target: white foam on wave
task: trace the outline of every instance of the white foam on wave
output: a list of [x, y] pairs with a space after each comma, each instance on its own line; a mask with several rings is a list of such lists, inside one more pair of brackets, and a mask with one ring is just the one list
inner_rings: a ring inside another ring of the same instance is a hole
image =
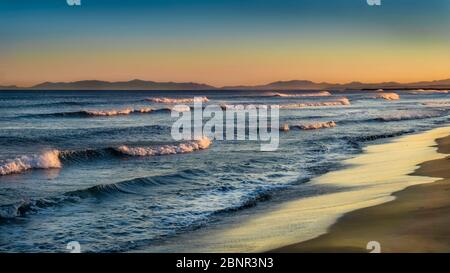
[[147, 107], [136, 109], [130, 108], [115, 110], [87, 110], [83, 111], [88, 115], [93, 116], [109, 116], [128, 115], [134, 113], [148, 113], [153, 111], [153, 109], [148, 107]]
[[155, 109], [153, 109], [149, 107], [145, 107], [143, 108], [136, 109], [132, 112], [139, 113], [148, 113], [153, 111]]
[[62, 164], [59, 158], [60, 152], [57, 150], [51, 150], [38, 155], [22, 156], [13, 160], [8, 160], [0, 165], [0, 176], [6, 175], [22, 173], [22, 172], [33, 169], [42, 169], [61, 168]]
[[421, 89], [416, 89], [418, 90], [413, 90], [407, 93], [412, 94], [418, 95], [425, 94], [445, 94], [449, 93], [449, 90], [437, 90], [427, 89], [429, 90]]
[[295, 125], [293, 126], [302, 130], [314, 130], [327, 128], [331, 128], [336, 127], [336, 123], [334, 121], [331, 121], [327, 122], [322, 122], [306, 124]]
[[282, 125], [279, 130], [283, 132], [284, 132], [290, 131], [290, 127], [289, 124], [286, 123]]
[[336, 123], [334, 121], [331, 121], [327, 122], [321, 122], [305, 124], [293, 125], [290, 126], [290, 125], [286, 123], [284, 124], [280, 127], [280, 131], [284, 131], [285, 132], [290, 131], [291, 127], [292, 129], [309, 130], [315, 130], [320, 129], [331, 128], [336, 127]]
[[341, 98], [334, 101], [320, 101], [314, 102], [292, 103], [283, 104], [261, 105], [238, 105], [222, 104], [221, 107], [224, 110], [237, 110], [241, 111], [246, 110], [257, 108], [258, 109], [268, 109], [272, 108], [281, 109], [295, 109], [309, 107], [335, 106], [350, 105], [350, 100], [346, 98]]
[[439, 113], [432, 113], [434, 112], [426, 113], [409, 113], [405, 112], [407, 113], [400, 113], [387, 115], [376, 118], [377, 120], [386, 121], [397, 121], [406, 120], [421, 119], [437, 117], [439, 116]]
[[128, 115], [134, 111], [133, 109], [129, 108], [125, 109], [117, 110], [88, 110], [84, 111], [87, 115], [96, 116], [111, 116], [124, 115]]
[[206, 138], [201, 138], [203, 139], [191, 141], [184, 143], [177, 144], [171, 145], [165, 145], [149, 147], [135, 147], [121, 146], [117, 148], [117, 151], [127, 155], [136, 156], [154, 156], [174, 154], [180, 154], [193, 152], [199, 150], [207, 149], [212, 143], [210, 139]]
[[[351, 104], [348, 98], [342, 98], [335, 101], [331, 101], [313, 102], [298, 103], [292, 104], [282, 104], [278, 106], [281, 109], [293, 109], [309, 107], [315, 107], [334, 106], [344, 106], [349, 105]], [[272, 106], [275, 107], [277, 106]]]
[[189, 106], [183, 105], [177, 105], [174, 107], [169, 109], [169, 110], [179, 112], [187, 112], [191, 111], [191, 108]]
[[186, 103], [203, 102], [207, 102], [210, 100], [205, 96], [201, 97], [187, 98], [169, 98], [165, 97], [161, 98], [148, 98], [145, 100], [150, 101], [156, 103], [169, 104]]
[[295, 94], [285, 93], [281, 93], [277, 92], [270, 95], [272, 96], [277, 97], [325, 97], [333, 95], [330, 92], [326, 91], [319, 91], [321, 92], [309, 93], [301, 93]]
[[380, 93], [376, 95], [375, 98], [379, 99], [390, 100], [399, 100], [400, 98], [400, 96], [396, 93]]
[[222, 110], [244, 111], [246, 111], [254, 109], [259, 109], [268, 110], [271, 108], [279, 108], [279, 106], [277, 105], [263, 105], [259, 104], [255, 105], [251, 104], [252, 105], [244, 105], [240, 104], [234, 105], [225, 104], [221, 104], [220, 106]]

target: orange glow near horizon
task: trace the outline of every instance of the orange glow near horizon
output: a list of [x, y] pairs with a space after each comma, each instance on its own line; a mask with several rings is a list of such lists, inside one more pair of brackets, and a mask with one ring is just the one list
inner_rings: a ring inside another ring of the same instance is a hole
[[76, 46], [68, 47], [63, 44], [40, 48], [21, 47], [3, 55], [0, 65], [0, 84], [7, 85], [29, 86], [46, 81], [63, 82], [86, 80], [126, 81], [136, 79], [157, 81], [194, 82], [209, 84], [217, 87], [233, 85], [257, 85], [282, 80], [309, 80], [317, 82], [345, 83], [354, 81], [367, 82], [384, 82], [389, 81], [410, 82], [446, 79], [450, 77], [450, 51], [445, 46], [419, 45], [405, 49], [400, 45], [328, 45], [316, 46], [315, 44], [287, 43], [255, 47], [251, 44], [220, 46], [187, 45], [183, 47], [131, 47], [111, 46], [104, 49], [98, 46]]

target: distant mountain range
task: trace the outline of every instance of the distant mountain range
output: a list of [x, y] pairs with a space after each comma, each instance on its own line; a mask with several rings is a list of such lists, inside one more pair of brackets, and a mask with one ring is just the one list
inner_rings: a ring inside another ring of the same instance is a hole
[[270, 83], [265, 85], [249, 86], [234, 86], [216, 87], [209, 85], [199, 83], [189, 82], [175, 83], [177, 82], [163, 82], [145, 81], [136, 79], [131, 81], [113, 82], [94, 80], [90, 80], [71, 82], [46, 82], [30, 87], [4, 86], [0, 86], [0, 90], [263, 90], [261, 91], [272, 90], [276, 91], [283, 90], [322, 90], [326, 89], [333, 90], [350, 90], [373, 89], [428, 89], [432, 88], [437, 89], [450, 89], [450, 79], [433, 81], [427, 81], [411, 83], [386, 82], [380, 83], [369, 83], [353, 82], [345, 84], [337, 84], [324, 82], [320, 83], [304, 80], [280, 81]]
[[9, 90], [18, 89], [18, 87], [14, 85], [6, 86], [4, 86], [0, 85], [0, 90]]
[[326, 82], [319, 83], [303, 80], [281, 81], [270, 83], [265, 85], [251, 86], [232, 86], [224, 87], [221, 89], [237, 90], [235, 89], [252, 90], [322, 90], [326, 89], [333, 90], [350, 90], [373, 89], [417, 89], [421, 88], [426, 89], [432, 88], [441, 89], [446, 89], [450, 88], [450, 78], [445, 80], [432, 81], [426, 82], [404, 83], [391, 82], [375, 83], [370, 83], [354, 82], [343, 84], [326, 83]]
[[91, 80], [72, 82], [47, 82], [36, 85], [29, 89], [52, 90], [207, 90], [216, 89], [215, 87], [204, 84], [195, 83], [191, 82], [184, 83], [168, 82], [163, 82], [145, 81], [136, 79], [131, 81], [121, 82], [111, 82], [105, 81]]

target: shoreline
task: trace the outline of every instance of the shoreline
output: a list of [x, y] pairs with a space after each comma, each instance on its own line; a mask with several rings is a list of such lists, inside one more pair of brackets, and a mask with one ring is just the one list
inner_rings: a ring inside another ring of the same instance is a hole
[[[414, 185], [431, 184], [440, 179], [426, 176], [411, 175], [422, 162], [445, 158], [445, 155], [436, 151], [436, 140], [450, 135], [450, 127], [439, 127], [421, 133], [399, 137], [386, 143], [370, 145], [364, 148], [362, 154], [343, 161], [343, 168], [324, 174], [313, 179], [299, 188], [306, 193], [312, 191], [312, 195], [297, 197], [302, 192], [297, 192], [286, 200], [286, 196], [274, 197], [274, 202], [262, 204], [239, 213], [209, 226], [148, 247], [144, 247], [139, 251], [150, 252], [192, 252], [195, 248], [195, 252], [209, 253], [214, 252], [228, 253], [239, 252], [252, 253], [271, 252], [334, 252], [323, 248], [302, 250], [292, 247], [292, 243], [307, 242], [319, 237], [327, 235], [331, 227], [352, 212], [386, 203], [395, 199], [393, 194]], [[366, 242], [357, 249], [340, 249], [336, 252], [366, 252]], [[372, 237], [369, 241], [377, 240]], [[301, 243], [293, 245], [304, 245]]]
[[410, 176], [418, 176], [439, 178], [435, 182], [410, 186], [391, 195], [396, 198], [389, 202], [349, 212], [340, 217], [329, 229], [327, 233], [306, 241], [296, 243], [271, 250], [272, 253], [300, 253], [304, 252], [323, 253], [358, 252], [366, 253], [370, 251], [366, 249], [368, 242], [373, 241], [380, 242], [381, 252], [450, 252], [450, 231], [448, 227], [450, 223], [450, 157], [447, 156], [450, 152], [450, 136], [436, 139], [438, 153], [446, 155], [445, 158], [431, 160], [422, 162], [419, 166]]

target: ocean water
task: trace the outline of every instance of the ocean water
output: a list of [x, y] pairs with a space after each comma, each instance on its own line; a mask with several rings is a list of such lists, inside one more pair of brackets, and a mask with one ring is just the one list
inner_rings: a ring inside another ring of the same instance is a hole
[[[169, 91], [0, 91], [0, 252], [65, 252], [69, 241], [79, 241], [85, 252], [122, 252], [148, 248], [194, 231], [198, 232], [212, 224], [218, 225], [223, 220], [234, 216], [262, 203], [283, 202], [284, 196], [301, 199], [324, 191], [308, 184], [312, 178], [342, 167], [341, 162], [362, 152], [362, 148], [373, 143], [387, 142], [396, 137], [419, 132], [447, 124], [450, 107], [450, 97], [447, 93], [399, 91], [400, 100], [374, 99], [378, 92], [333, 92], [319, 96], [275, 96], [270, 92], [234, 91], [203, 91], [199, 92]], [[260, 152], [260, 142], [248, 141], [176, 142], [171, 137], [170, 130], [174, 120], [167, 109], [173, 106], [169, 101], [155, 101], [154, 98], [192, 98], [205, 96], [210, 100], [204, 104], [267, 104], [290, 105], [280, 109], [280, 124], [304, 125], [286, 132], [280, 132], [279, 150], [272, 152]], [[345, 97], [350, 101], [350, 105], [331, 105], [326, 102], [337, 101]], [[336, 127], [319, 125], [333, 121]]]

